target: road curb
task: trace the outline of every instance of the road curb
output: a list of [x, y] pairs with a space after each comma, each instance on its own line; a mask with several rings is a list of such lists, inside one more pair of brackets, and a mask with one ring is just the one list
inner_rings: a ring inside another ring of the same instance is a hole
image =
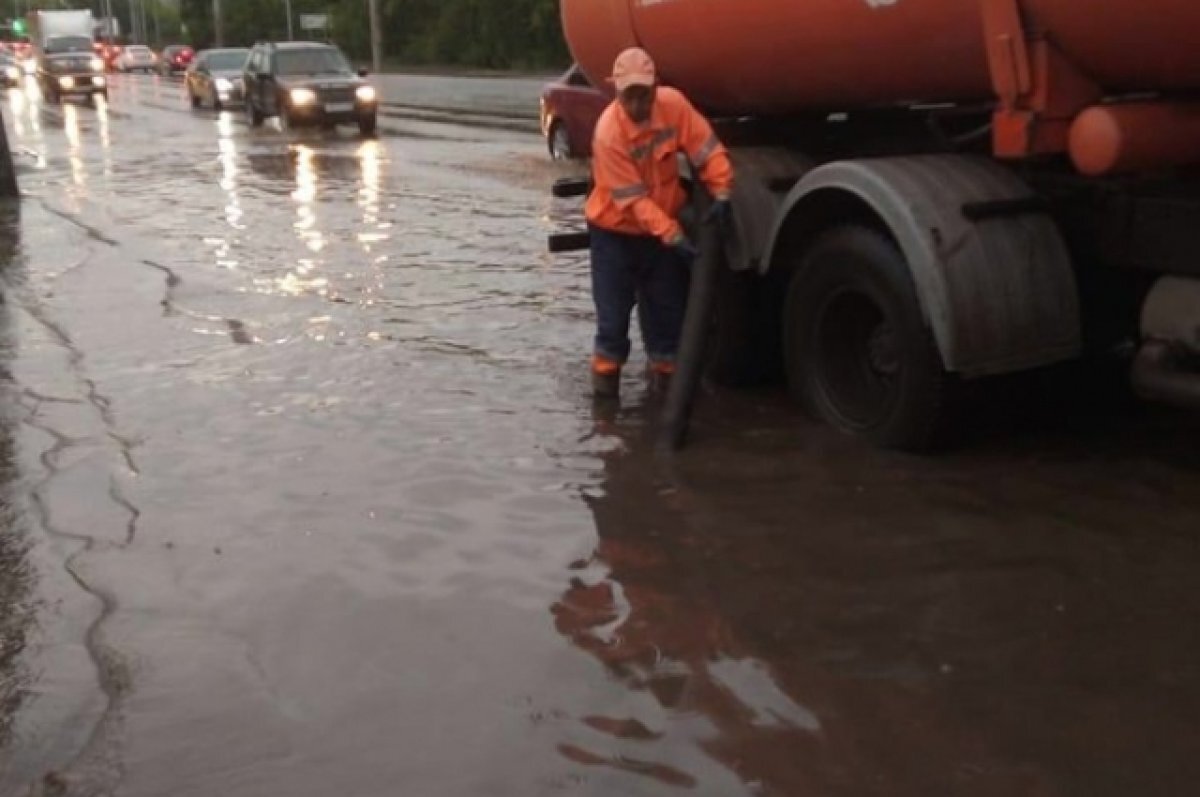
[[540, 124], [536, 118], [484, 111], [441, 108], [387, 103], [380, 105], [379, 112], [381, 117], [457, 125], [535, 134], [540, 134]]

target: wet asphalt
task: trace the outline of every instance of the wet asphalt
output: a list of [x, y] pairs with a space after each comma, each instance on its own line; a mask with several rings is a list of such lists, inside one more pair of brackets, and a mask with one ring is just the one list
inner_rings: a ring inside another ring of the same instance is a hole
[[960, 449], [924, 459], [879, 452], [806, 421], [778, 390], [705, 391], [690, 449], [674, 459], [654, 455], [659, 402], [630, 367], [620, 408], [592, 404], [585, 375], [591, 317], [586, 258], [544, 254], [545, 235], [577, 220], [577, 205], [548, 197], [547, 184], [571, 170], [549, 162], [539, 138], [514, 132], [393, 118], [377, 141], [344, 132], [250, 130], [237, 114], [187, 110], [178, 83], [118, 77], [109, 107], [43, 107], [32, 92], [9, 92], [3, 108], [25, 195], [19, 211], [0, 217], [4, 261], [0, 332], [0, 795], [676, 795], [1192, 795], [1200, 778], [1200, 546], [1200, 482], [1195, 419], [1087, 396], [1046, 409], [1034, 385], [1019, 385], [978, 412], [1002, 415]]

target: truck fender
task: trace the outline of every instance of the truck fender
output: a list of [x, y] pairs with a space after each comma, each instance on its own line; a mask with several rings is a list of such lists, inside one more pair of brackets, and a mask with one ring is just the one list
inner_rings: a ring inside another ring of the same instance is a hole
[[775, 219], [762, 262], [766, 270], [784, 272], [800, 261], [805, 245], [824, 230], [849, 224], [865, 224], [886, 231], [906, 258], [921, 308], [947, 370], [968, 378], [1021, 371], [1078, 357], [1082, 344], [1079, 298], [1069, 254], [1056, 225], [1031, 189], [1008, 169], [986, 158], [952, 155], [931, 155], [831, 162], [812, 170], [792, 188]]
[[816, 165], [812, 161], [793, 150], [779, 147], [743, 146], [730, 148], [729, 153], [736, 177], [732, 194], [734, 233], [724, 239], [726, 259], [729, 267], [735, 271], [751, 271], [760, 270], [772, 225], [790, 189]]

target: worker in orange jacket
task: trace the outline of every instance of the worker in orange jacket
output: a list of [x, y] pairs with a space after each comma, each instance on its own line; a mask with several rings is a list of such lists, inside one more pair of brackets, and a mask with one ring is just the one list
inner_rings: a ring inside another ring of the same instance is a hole
[[630, 352], [629, 329], [631, 313], [636, 304], [652, 373], [664, 379], [672, 375], [686, 306], [689, 266], [697, 253], [677, 220], [687, 198], [680, 181], [678, 154], [684, 153], [715, 199], [710, 215], [723, 224], [729, 224], [733, 172], [728, 154], [707, 121], [678, 90], [657, 85], [656, 66], [644, 49], [630, 48], [616, 58], [611, 79], [618, 95], [598, 120], [593, 143], [593, 189], [585, 205], [591, 240], [591, 267], [597, 326], [592, 363], [593, 388], [598, 397], [615, 397], [619, 392], [620, 372]]

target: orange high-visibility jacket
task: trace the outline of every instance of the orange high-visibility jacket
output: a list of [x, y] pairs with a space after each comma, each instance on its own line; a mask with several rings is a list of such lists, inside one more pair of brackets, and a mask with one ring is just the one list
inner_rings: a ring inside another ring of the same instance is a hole
[[595, 226], [615, 232], [656, 236], [667, 244], [680, 234], [681, 228], [675, 219], [687, 200], [680, 182], [677, 155], [682, 149], [714, 197], [727, 198], [732, 190], [733, 172], [727, 151], [717, 138], [708, 122], [679, 91], [668, 87], [658, 87], [650, 120], [644, 125], [635, 125], [616, 100], [605, 110], [598, 121], [593, 142], [593, 189], [586, 204], [586, 218]]

